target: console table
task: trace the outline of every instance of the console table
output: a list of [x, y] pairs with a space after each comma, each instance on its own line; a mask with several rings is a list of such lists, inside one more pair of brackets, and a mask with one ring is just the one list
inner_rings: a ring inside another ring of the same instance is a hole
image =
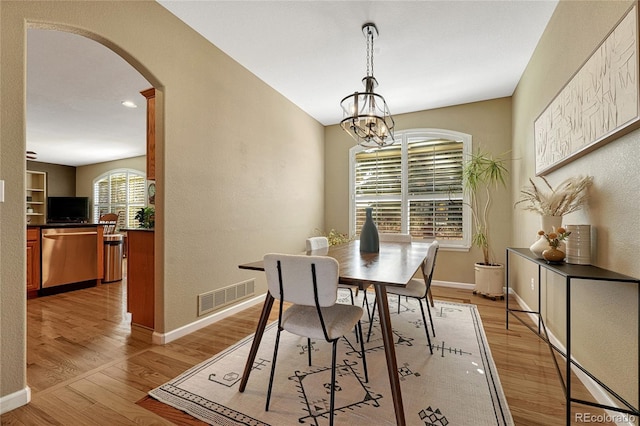
[[[555, 356], [553, 356], [557, 371], [564, 390], [566, 402], [566, 425], [571, 424], [571, 402], [575, 403], [592, 406], [628, 414], [635, 416], [640, 416], [640, 409], [629, 403], [586, 369], [571, 359], [571, 288], [573, 280], [588, 280], [622, 282], [631, 283], [638, 285], [638, 326], [640, 331], [640, 279], [635, 278], [590, 265], [557, 264], [548, 264], [545, 260], [534, 257], [528, 248], [506, 248], [506, 285], [507, 289], [506, 308], [506, 328], [509, 329], [509, 314], [511, 314], [548, 344], [551, 352], [556, 351], [566, 359], [565, 374], [566, 380], [564, 380]], [[564, 277], [566, 289], [566, 352], [554, 345], [548, 337], [541, 313], [541, 272], [543, 268]], [[509, 304], [509, 254], [518, 255], [538, 265], [538, 311], [532, 311], [517, 309], [510, 309]], [[571, 397], [571, 368], [572, 364], [579, 369], [618, 400], [625, 408], [609, 406]], [[538, 322], [537, 330], [514, 313], [537, 314]], [[640, 337], [638, 347], [638, 371], [640, 371]], [[640, 399], [640, 382], [638, 388], [638, 394]]]

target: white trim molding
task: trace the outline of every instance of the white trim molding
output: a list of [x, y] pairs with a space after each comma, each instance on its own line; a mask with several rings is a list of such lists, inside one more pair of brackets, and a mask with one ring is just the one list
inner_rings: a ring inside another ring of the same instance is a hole
[[15, 409], [28, 404], [31, 400], [31, 391], [28, 386], [23, 389], [19, 391], [13, 393], [0, 398], [0, 415], [4, 414]]
[[158, 345], [163, 345], [171, 342], [207, 326], [208, 326], [252, 306], [264, 301], [265, 294], [259, 295], [217, 312], [211, 315], [188, 324], [166, 333], [153, 332], [152, 337], [152, 343]]

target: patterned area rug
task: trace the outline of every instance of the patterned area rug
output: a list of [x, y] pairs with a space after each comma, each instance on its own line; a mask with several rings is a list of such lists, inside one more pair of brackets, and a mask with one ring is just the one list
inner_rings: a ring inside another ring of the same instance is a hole
[[[432, 337], [433, 355], [429, 353], [419, 307], [414, 299], [402, 300], [399, 315], [396, 296], [389, 300], [406, 419], [408, 425], [514, 425], [504, 396], [476, 306], [437, 301], [432, 311], [437, 338]], [[238, 393], [238, 386], [252, 340], [251, 336], [150, 392], [150, 396], [206, 422], [218, 425], [290, 425], [297, 424], [328, 425], [331, 346], [322, 340], [313, 341], [309, 349], [305, 338], [282, 332], [270, 410], [265, 412], [265, 402], [276, 330], [276, 323], [267, 326], [245, 393]], [[381, 337], [375, 319], [370, 340], [365, 346], [370, 381], [365, 384], [358, 344], [353, 333], [338, 343], [338, 356], [335, 425], [358, 424], [396, 424]], [[312, 350], [312, 367], [308, 366], [308, 350]], [[365, 335], [369, 324], [362, 322]]]

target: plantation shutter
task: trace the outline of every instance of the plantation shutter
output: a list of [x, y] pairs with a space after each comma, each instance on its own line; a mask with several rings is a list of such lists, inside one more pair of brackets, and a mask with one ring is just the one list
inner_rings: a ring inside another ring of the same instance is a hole
[[397, 233], [401, 232], [402, 216], [402, 167], [401, 146], [392, 146], [370, 151], [361, 151], [356, 154], [355, 179], [355, 195], [356, 199], [355, 218], [355, 230], [359, 233], [365, 220], [365, 207], [373, 207], [373, 218], [380, 232]]
[[396, 132], [396, 142], [391, 146], [378, 149], [366, 150], [357, 146], [352, 148], [350, 162], [351, 179], [350, 234], [358, 235], [365, 220], [365, 207], [372, 207], [374, 220], [380, 233], [408, 233], [415, 239], [438, 240], [446, 248], [469, 248], [471, 239], [471, 222], [468, 197], [463, 190], [463, 165], [465, 157], [471, 148], [471, 136], [453, 131], [434, 129], [418, 129]]
[[120, 221], [117, 228], [137, 227], [137, 223], [135, 219], [136, 212], [146, 204], [146, 180], [144, 174], [131, 170], [119, 170], [109, 172], [99, 177], [94, 183], [93, 204], [94, 202], [94, 221], [97, 222], [102, 215], [108, 213], [115, 213], [120, 214]]
[[443, 240], [462, 240], [463, 234], [463, 201], [462, 178], [463, 146], [462, 142], [443, 139], [431, 140], [410, 139], [408, 143], [407, 154], [408, 171], [407, 175], [408, 195], [408, 230], [413, 237]]

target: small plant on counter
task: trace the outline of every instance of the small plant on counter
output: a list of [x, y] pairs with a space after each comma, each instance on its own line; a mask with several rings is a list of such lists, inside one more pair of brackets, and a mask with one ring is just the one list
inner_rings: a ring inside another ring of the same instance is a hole
[[136, 213], [135, 218], [138, 222], [140, 228], [150, 229], [155, 227], [155, 209], [152, 207], [143, 207]]
[[549, 246], [557, 249], [561, 241], [564, 241], [572, 233], [566, 231], [565, 228], [560, 227], [555, 232], [547, 233], [542, 230], [538, 231], [538, 235], [544, 236], [549, 244]]
[[316, 230], [317, 236], [326, 236], [328, 240], [330, 246], [342, 244], [350, 241], [354, 238], [350, 238], [347, 234], [341, 233], [332, 228], [328, 235], [317, 229]]

